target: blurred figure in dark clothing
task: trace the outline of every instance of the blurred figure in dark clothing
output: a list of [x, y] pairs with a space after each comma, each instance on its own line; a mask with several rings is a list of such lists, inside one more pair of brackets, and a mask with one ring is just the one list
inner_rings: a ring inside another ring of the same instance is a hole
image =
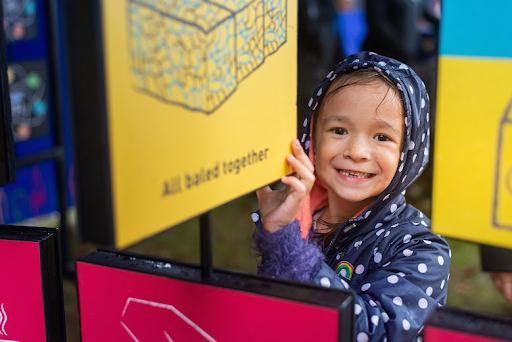
[[339, 38], [336, 34], [336, 27], [335, 23], [336, 13], [333, 2], [333, 0], [299, 0], [298, 5], [298, 18], [299, 20], [298, 31], [298, 112], [301, 116], [305, 109], [310, 96], [317, 84], [325, 77], [327, 73], [342, 57]]
[[432, 13], [433, 2], [428, 0], [366, 0], [366, 13], [368, 28], [368, 33], [365, 42], [363, 46], [363, 50], [371, 51], [400, 60], [414, 68], [415, 63], [417, 63], [420, 52], [421, 44], [421, 35], [418, 25], [421, 20], [425, 20], [435, 25], [437, 31], [439, 23], [439, 18]]
[[336, 15], [333, 0], [299, 0], [299, 48], [305, 48], [309, 54], [317, 53], [318, 63], [318, 67], [326, 71], [330, 70], [334, 64], [338, 63], [340, 56], [340, 46], [338, 38], [335, 33], [335, 27], [334, 20]]

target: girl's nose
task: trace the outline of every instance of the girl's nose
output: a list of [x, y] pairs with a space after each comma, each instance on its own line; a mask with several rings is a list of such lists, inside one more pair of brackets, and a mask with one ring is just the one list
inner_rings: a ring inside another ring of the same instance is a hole
[[363, 137], [353, 137], [348, 143], [343, 153], [344, 157], [349, 158], [355, 161], [366, 160], [370, 159], [370, 149], [369, 142]]

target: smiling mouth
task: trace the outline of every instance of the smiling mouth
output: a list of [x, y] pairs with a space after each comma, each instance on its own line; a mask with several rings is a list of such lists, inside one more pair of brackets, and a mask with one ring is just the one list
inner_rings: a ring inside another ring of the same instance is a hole
[[342, 170], [338, 170], [338, 173], [351, 177], [365, 179], [371, 178], [374, 174], [370, 173], [365, 173], [352, 171]]

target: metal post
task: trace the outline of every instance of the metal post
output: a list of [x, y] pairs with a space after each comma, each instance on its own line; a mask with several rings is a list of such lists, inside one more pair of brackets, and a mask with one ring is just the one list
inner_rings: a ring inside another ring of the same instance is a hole
[[59, 54], [59, 40], [58, 36], [59, 28], [59, 21], [57, 0], [47, 1], [49, 43], [50, 47], [49, 52], [49, 58], [52, 62], [50, 66], [54, 102], [54, 126], [55, 132], [54, 136], [56, 148], [61, 152], [55, 155], [58, 197], [59, 203], [60, 223], [61, 259], [62, 257], [62, 270], [65, 275], [75, 275], [75, 268], [71, 252], [71, 243], [69, 237], [69, 228], [67, 220], [66, 175], [65, 161], [64, 140], [62, 97], [60, 89], [63, 85], [61, 81], [61, 74], [59, 68], [61, 62]]
[[201, 274], [203, 279], [207, 280], [211, 278], [213, 270], [212, 253], [212, 238], [211, 234], [212, 230], [210, 212], [207, 212], [199, 216], [200, 226], [200, 242], [201, 264]]

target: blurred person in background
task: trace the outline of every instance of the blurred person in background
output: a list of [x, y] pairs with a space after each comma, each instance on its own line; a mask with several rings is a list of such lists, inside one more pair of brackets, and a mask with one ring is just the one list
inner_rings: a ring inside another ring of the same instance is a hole
[[310, 55], [316, 55], [318, 72], [319, 70], [322, 78], [325, 74], [340, 58], [339, 40], [335, 31], [335, 19], [336, 15], [333, 0], [299, 0], [299, 49], [303, 48], [301, 52]]
[[340, 41], [336, 32], [336, 12], [334, 6], [333, 0], [299, 0], [298, 5], [298, 16], [299, 20], [298, 29], [298, 95], [297, 103], [298, 107], [298, 113], [302, 114], [306, 108], [309, 97], [315, 86], [342, 57], [340, 45]]
[[[363, 50], [373, 51], [402, 61], [414, 67], [421, 55], [425, 53], [422, 49], [422, 36], [425, 34], [435, 35], [439, 25], [439, 14], [435, 13], [435, 2], [428, 0], [366, 0], [366, 15], [368, 26], [368, 33], [363, 46]], [[432, 53], [436, 51], [428, 51]]]
[[368, 32], [362, 49], [375, 52], [401, 61], [411, 66], [424, 82], [429, 93], [431, 102], [431, 116], [434, 118], [436, 99], [437, 64], [439, 25], [440, 19], [440, 0], [366, 0], [366, 18], [368, 26]]
[[364, 1], [362, 0], [334, 0], [334, 3], [337, 15], [337, 22], [338, 34], [340, 38], [343, 55], [345, 57], [361, 51], [364, 40], [365, 40], [368, 29], [365, 16]]

